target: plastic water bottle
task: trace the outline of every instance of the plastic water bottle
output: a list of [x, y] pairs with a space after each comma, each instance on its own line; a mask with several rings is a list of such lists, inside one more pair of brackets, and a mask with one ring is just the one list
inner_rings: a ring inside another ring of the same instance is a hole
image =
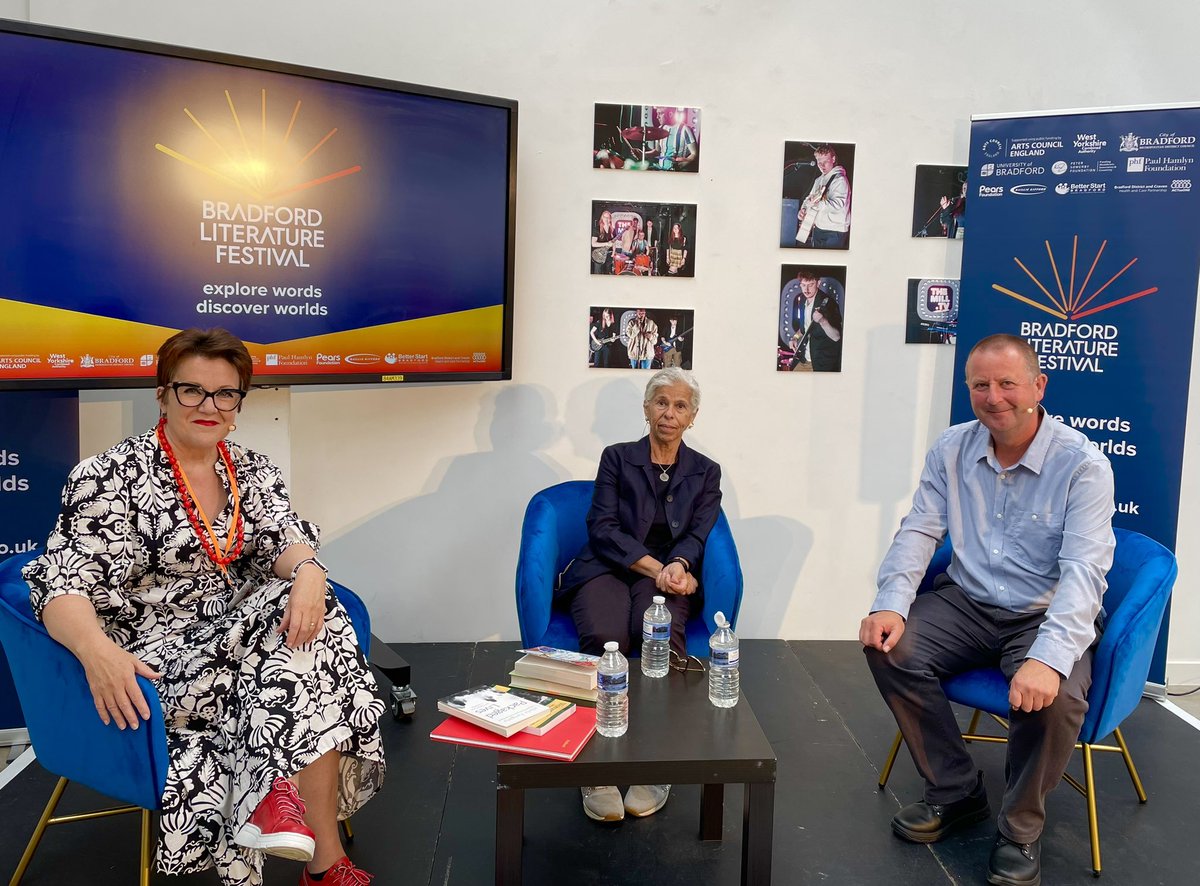
[[643, 675], [653, 678], [660, 678], [666, 676], [669, 670], [671, 614], [665, 605], [665, 596], [653, 596], [652, 604], [646, 611], [643, 618], [641, 660], [641, 671]]
[[715, 618], [717, 629], [710, 638], [709, 697], [712, 704], [717, 707], [728, 708], [737, 705], [740, 693], [739, 656], [739, 643], [723, 613], [717, 611]]
[[604, 653], [598, 665], [598, 688], [596, 712], [597, 724], [597, 733], [607, 737], [619, 737], [628, 730], [628, 661], [619, 651], [618, 642], [610, 641], [604, 645]]

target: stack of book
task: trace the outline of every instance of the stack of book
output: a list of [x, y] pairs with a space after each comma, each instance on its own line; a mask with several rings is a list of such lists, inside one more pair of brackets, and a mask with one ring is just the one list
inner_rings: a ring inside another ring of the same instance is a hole
[[595, 703], [597, 696], [597, 670], [600, 657], [544, 646], [518, 650], [524, 654], [516, 662], [510, 674], [510, 682], [512, 686], [536, 692], [565, 696]]
[[506, 686], [478, 686], [438, 700], [438, 709], [450, 716], [429, 734], [433, 740], [573, 761], [595, 730], [595, 710], [589, 708], [577, 709], [575, 703]]

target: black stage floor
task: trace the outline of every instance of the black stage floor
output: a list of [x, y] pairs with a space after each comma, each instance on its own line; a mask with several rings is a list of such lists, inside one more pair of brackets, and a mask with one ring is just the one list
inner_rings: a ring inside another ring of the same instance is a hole
[[[931, 847], [908, 844], [892, 836], [888, 821], [901, 804], [920, 797], [919, 781], [906, 754], [898, 762], [886, 792], [876, 790], [877, 776], [895, 729], [875, 690], [856, 642], [763, 641], [742, 643], [742, 687], [778, 757], [773, 870], [776, 884], [983, 884], [994, 830], [984, 822]], [[427, 734], [441, 719], [435, 699], [460, 688], [500, 677], [513, 657], [514, 643], [473, 644], [398, 644], [394, 647], [410, 661], [419, 700], [413, 721], [383, 723], [390, 770], [384, 790], [355, 818], [352, 857], [382, 885], [481, 886], [493, 882], [495, 753], [434, 743]], [[524, 872], [526, 884], [736, 884], [739, 880], [742, 788], [727, 786], [723, 842], [698, 841], [699, 787], [678, 786], [664, 810], [650, 818], [603, 826], [586, 818], [575, 791], [528, 791], [526, 800]], [[1101, 883], [1145, 885], [1194, 882], [1195, 862], [1190, 858], [1200, 781], [1193, 757], [1200, 756], [1200, 732], [1152, 702], [1144, 701], [1123, 729], [1151, 800], [1140, 806], [1117, 754], [1098, 754], [1097, 779], [1104, 873]], [[75, 883], [124, 886], [136, 882], [136, 816], [51, 827], [24, 881], [30, 885]], [[1050, 797], [1042, 882], [1055, 885], [1091, 883], [1086, 807], [1080, 795], [1064, 785]], [[0, 790], [0, 879], [10, 875], [54, 781], [35, 762]], [[994, 802], [1001, 796], [1004, 748], [989, 744], [974, 751]], [[299, 864], [273, 861], [267, 867], [266, 885], [297, 883]], [[154, 877], [154, 884], [216, 884], [210, 872], [186, 878]], [[79, 788], [69, 789], [63, 807], [81, 808], [99, 799]]]

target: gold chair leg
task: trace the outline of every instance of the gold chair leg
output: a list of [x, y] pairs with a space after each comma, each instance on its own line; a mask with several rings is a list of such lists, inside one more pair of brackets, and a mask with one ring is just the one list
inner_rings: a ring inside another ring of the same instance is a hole
[[1086, 798], [1088, 813], [1093, 875], [1097, 877], [1101, 875], [1101, 864], [1095, 789], [1092, 750], [1092, 746], [1085, 742], [1082, 748], [1086, 787]]
[[1121, 750], [1121, 753], [1139, 799], [1139, 803], [1146, 803], [1148, 799], [1126, 743], [1120, 729], [1118, 728], [1114, 730], [1114, 736]]
[[41, 840], [46, 828], [65, 789], [69, 779], [60, 777], [39, 820], [16, 869], [10, 881], [9, 886], [18, 886]]
[[[976, 708], [973, 713], [969, 726], [967, 730], [967, 734], [975, 734], [977, 731], [978, 723], [982, 712], [977, 708]], [[964, 736], [964, 741], [969, 742], [971, 739]]]
[[896, 759], [902, 740], [902, 733], [898, 730], [878, 782], [878, 786], [881, 790], [885, 787]]
[[345, 818], [340, 823], [347, 843], [352, 843], [354, 839], [354, 834], [351, 825], [350, 818]]
[[141, 811], [140, 857], [140, 886], [150, 886], [151, 864], [151, 811], [144, 808]]

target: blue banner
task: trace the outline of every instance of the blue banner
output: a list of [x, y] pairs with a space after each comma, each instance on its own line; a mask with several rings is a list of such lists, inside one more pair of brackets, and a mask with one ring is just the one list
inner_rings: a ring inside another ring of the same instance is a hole
[[[1116, 480], [1116, 525], [1143, 533], [1175, 549], [1186, 415], [1200, 257], [1195, 233], [1200, 227], [1200, 185], [1196, 180], [1200, 107], [1080, 112], [972, 120], [969, 172], [969, 229], [964, 246], [961, 289], [955, 381], [962, 379], [969, 347], [987, 334], [1006, 331], [1031, 341], [1049, 378], [1044, 404], [1050, 415], [1087, 434], [1112, 463]], [[951, 421], [960, 423], [973, 417], [965, 384], [954, 384]], [[1163, 626], [1149, 678], [1164, 683], [1167, 624]]]
[[[58, 515], [61, 491], [69, 471], [78, 460], [79, 442], [78, 394], [74, 391], [47, 392], [0, 392], [0, 413], [5, 417], [0, 426], [0, 561], [13, 555], [42, 549]], [[7, 663], [0, 648], [0, 729], [22, 728], [24, 724]]]

